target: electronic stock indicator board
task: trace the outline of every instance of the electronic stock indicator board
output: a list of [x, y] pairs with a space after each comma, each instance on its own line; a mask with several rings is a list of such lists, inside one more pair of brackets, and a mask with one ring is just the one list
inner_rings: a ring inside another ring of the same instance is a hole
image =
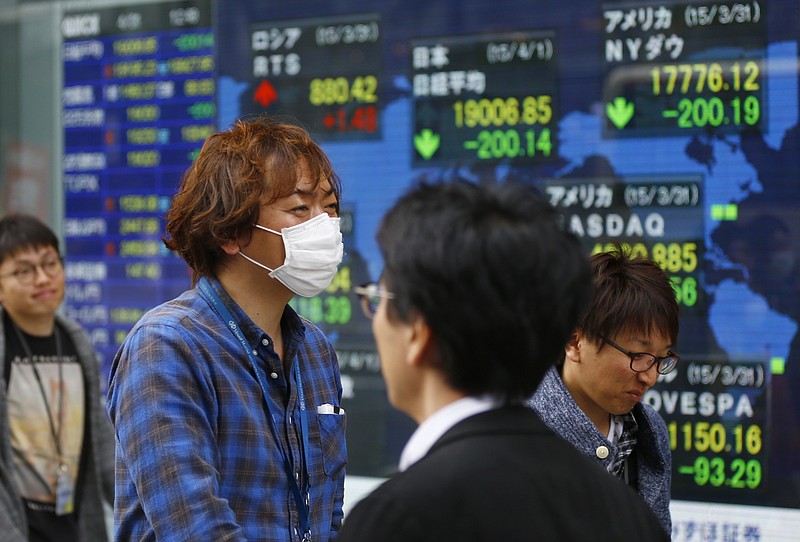
[[84, 325], [106, 366], [131, 327], [145, 311], [187, 289], [190, 279], [184, 262], [163, 247], [164, 215], [183, 175], [207, 136], [215, 130], [214, 34], [211, 29], [210, 0], [198, 0], [67, 12], [61, 21], [64, 80], [62, 93], [64, 138], [65, 236], [67, 285], [66, 314]]
[[[190, 283], [183, 262], [162, 247], [163, 213], [208, 128], [177, 132], [172, 122], [183, 108], [180, 126], [227, 126], [233, 119], [259, 113], [285, 114], [300, 121], [322, 145], [344, 181], [342, 226], [347, 254], [332, 285], [318, 297], [293, 299], [292, 307], [323, 329], [337, 350], [348, 417], [348, 475], [382, 476], [393, 469], [412, 426], [387, 404], [369, 320], [360, 311], [352, 287], [380, 276], [381, 263], [372, 235], [389, 203], [409, 186], [423, 179], [465, 177], [483, 182], [531, 182], [541, 188], [591, 255], [618, 242], [660, 263], [674, 285], [681, 312], [678, 369], [660, 379], [644, 398], [666, 421], [673, 460], [672, 501], [797, 507], [796, 397], [789, 372], [796, 367], [796, 315], [780, 307], [797, 307], [791, 294], [761, 296], [754, 263], [738, 260], [740, 245], [752, 242], [747, 228], [761, 212], [783, 217], [796, 235], [796, 75], [798, 7], [787, 0], [692, 2], [575, 1], [548, 4], [547, 11], [533, 12], [524, 0], [462, 2], [378, 1], [365, 8], [353, 0], [323, 6], [308, 0], [285, 3], [230, 0], [226, 2], [158, 2], [159, 15], [152, 20], [149, 6], [71, 12], [64, 26], [64, 115], [68, 313], [86, 326], [100, 352], [109, 357], [141, 312], [182, 292]], [[736, 540], [769, 540], [769, 523], [756, 518], [757, 510], [726, 518], [699, 508], [673, 514], [673, 540]], [[205, 57], [206, 74], [169, 72], [169, 58]], [[786, 60], [795, 72], [774, 76]]]
[[545, 161], [558, 154], [557, 46], [554, 32], [539, 31], [502, 34], [417, 40], [411, 43], [411, 79], [413, 102], [412, 158], [414, 166], [422, 166], [472, 162], [496, 163], [502, 160], [530, 163]]
[[603, 62], [606, 76], [603, 100], [606, 115], [605, 132], [607, 137], [653, 135], [674, 135], [710, 132], [728, 134], [762, 126], [765, 107], [765, 79], [766, 25], [765, 2], [745, 2], [684, 3], [643, 5], [625, 4], [603, 4], [604, 33]]
[[322, 141], [348, 141], [377, 139], [381, 137], [380, 108], [380, 94], [382, 74], [381, 24], [379, 15], [354, 15], [353, 16], [253, 24], [250, 29], [251, 77], [250, 89], [241, 108], [242, 113], [262, 113], [290, 115]]

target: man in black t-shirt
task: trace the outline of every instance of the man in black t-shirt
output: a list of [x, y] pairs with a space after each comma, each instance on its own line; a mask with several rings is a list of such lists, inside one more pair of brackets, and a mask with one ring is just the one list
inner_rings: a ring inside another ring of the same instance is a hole
[[78, 324], [62, 318], [56, 314], [65, 294], [65, 274], [56, 236], [47, 226], [31, 215], [10, 215], [0, 220], [0, 296], [2, 327], [0, 338], [0, 504], [0, 541], [63, 542], [106, 541], [107, 533], [102, 502], [113, 503], [113, 434], [107, 418], [100, 405], [98, 363], [92, 345]]

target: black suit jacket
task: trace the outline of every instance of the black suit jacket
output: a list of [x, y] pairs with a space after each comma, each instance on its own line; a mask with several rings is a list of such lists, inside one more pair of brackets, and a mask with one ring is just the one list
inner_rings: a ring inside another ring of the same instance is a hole
[[411, 541], [541, 541], [576, 542], [667, 541], [668, 537], [651, 511], [637, 494], [549, 430], [534, 412], [524, 407], [507, 407], [468, 417], [445, 433], [424, 458], [402, 473], [395, 475], [354, 507], [345, 520], [338, 542], [368, 541], [372, 542]]

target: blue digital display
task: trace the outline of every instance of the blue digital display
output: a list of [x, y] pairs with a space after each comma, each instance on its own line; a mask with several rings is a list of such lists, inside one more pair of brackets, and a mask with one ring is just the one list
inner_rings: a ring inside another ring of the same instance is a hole
[[145, 311], [185, 290], [190, 283], [186, 265], [163, 247], [164, 215], [184, 173], [207, 136], [216, 129], [216, 91], [214, 34], [211, 26], [212, 4], [209, 0], [126, 6], [66, 13], [62, 21], [64, 80], [62, 93], [64, 137], [65, 229], [68, 278], [67, 313], [87, 326], [106, 369], [128, 330]]
[[[541, 188], [591, 254], [619, 241], [659, 262], [673, 280], [682, 311], [678, 369], [655, 386], [645, 399], [666, 419], [673, 449], [673, 499], [800, 509], [800, 263], [800, 162], [798, 58], [800, 6], [788, 0], [698, 3], [541, 2], [375, 1], [366, 13], [361, 2], [208, 0], [161, 3], [67, 13], [64, 25], [64, 163], [69, 314], [89, 328], [107, 365], [138, 315], [189, 287], [189, 275], [180, 260], [163, 248], [164, 214], [184, 172], [207, 135], [242, 116], [259, 113], [291, 115], [320, 141], [342, 179], [346, 258], [329, 290], [316, 298], [292, 300], [293, 307], [327, 332], [339, 354], [348, 411], [349, 475], [384, 476], [391, 472], [414, 424], [388, 406], [369, 322], [363, 316], [351, 288], [378, 277], [383, 266], [373, 237], [381, 216], [397, 197], [420, 179], [531, 183]], [[689, 527], [678, 522], [674, 540], [692, 540]]]

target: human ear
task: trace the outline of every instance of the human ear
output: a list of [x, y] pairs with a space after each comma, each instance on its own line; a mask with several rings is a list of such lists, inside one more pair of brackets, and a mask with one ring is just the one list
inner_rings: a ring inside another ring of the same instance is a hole
[[220, 246], [225, 253], [232, 256], [238, 254], [240, 251], [240, 246], [238, 242], [239, 241], [231, 240], [224, 243]]
[[579, 363], [581, 354], [581, 341], [580, 334], [577, 332], [571, 335], [568, 341], [565, 346], [565, 360], [570, 362]]
[[407, 340], [408, 344], [406, 362], [413, 366], [422, 366], [430, 356], [432, 347], [432, 334], [430, 328], [422, 317], [417, 315], [409, 322], [407, 332], [408, 333]]

